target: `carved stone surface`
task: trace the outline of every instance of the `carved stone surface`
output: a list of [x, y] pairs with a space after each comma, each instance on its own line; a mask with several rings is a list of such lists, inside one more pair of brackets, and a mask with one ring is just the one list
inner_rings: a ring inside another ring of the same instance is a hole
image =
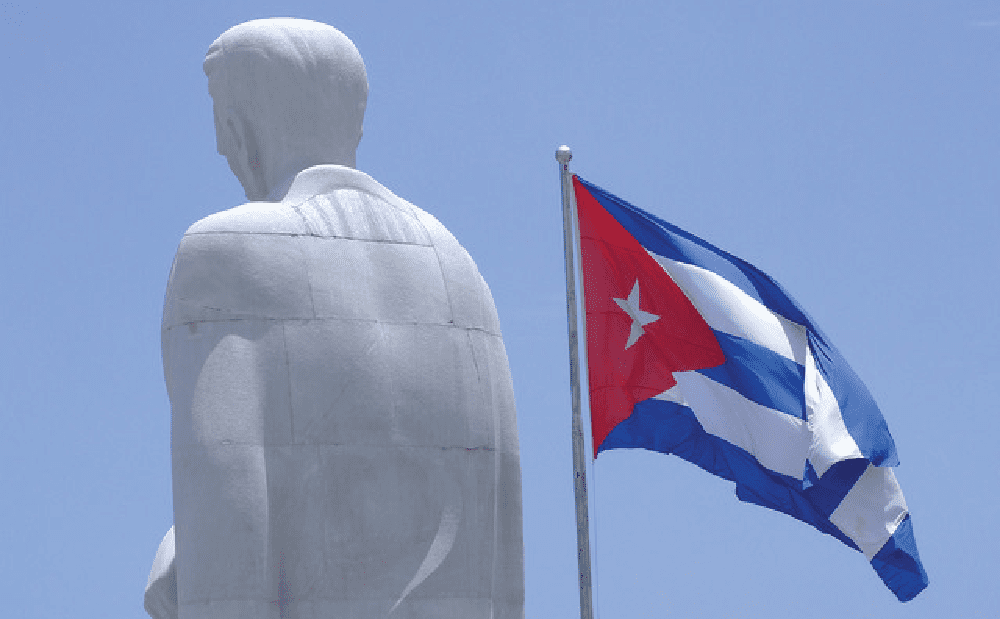
[[492, 296], [469, 255], [437, 219], [398, 197], [353, 167], [367, 93], [363, 62], [351, 42], [332, 27], [302, 20], [249, 21], [226, 32], [210, 48], [205, 65], [214, 102], [219, 149], [253, 201], [199, 221], [184, 234], [169, 278], [162, 328], [164, 370], [172, 408], [172, 446], [175, 526], [160, 546], [146, 593], [146, 609], [154, 618], [375, 617], [523, 617], [523, 578], [520, 465], [511, 379]]

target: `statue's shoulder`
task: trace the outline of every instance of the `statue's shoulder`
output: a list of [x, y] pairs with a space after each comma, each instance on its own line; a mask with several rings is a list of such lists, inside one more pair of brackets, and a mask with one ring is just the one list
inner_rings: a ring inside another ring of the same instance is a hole
[[181, 240], [169, 275], [162, 325], [167, 329], [183, 324], [201, 321], [259, 318], [309, 318], [311, 305], [308, 278], [294, 243], [306, 234], [305, 226], [294, 210], [279, 202], [252, 202], [210, 215], [190, 226]]
[[452, 233], [434, 216], [419, 208], [413, 206], [415, 215], [426, 232], [437, 255], [443, 277], [446, 283], [454, 316], [454, 323], [459, 326], [478, 329], [500, 336], [500, 326], [494, 301], [490, 290], [473, 259]]
[[185, 236], [204, 234], [283, 234], [298, 235], [307, 233], [301, 218], [297, 217], [295, 211], [281, 202], [251, 202], [210, 215], [196, 222], [187, 229]]

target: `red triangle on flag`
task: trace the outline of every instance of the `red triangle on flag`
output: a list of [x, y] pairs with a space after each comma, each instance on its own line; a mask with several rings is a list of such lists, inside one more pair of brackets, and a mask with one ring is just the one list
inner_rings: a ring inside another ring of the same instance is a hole
[[725, 363], [725, 357], [711, 329], [678, 286], [642, 245], [573, 177], [580, 232], [587, 335], [587, 347], [592, 433], [595, 456], [600, 445], [612, 430], [631, 415], [635, 404], [666, 391], [677, 383], [671, 373], [712, 367]]

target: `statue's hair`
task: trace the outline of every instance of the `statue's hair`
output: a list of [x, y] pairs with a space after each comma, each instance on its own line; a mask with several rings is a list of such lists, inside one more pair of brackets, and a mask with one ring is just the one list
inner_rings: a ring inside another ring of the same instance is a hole
[[[226, 92], [227, 100], [252, 122], [270, 125], [267, 129], [284, 139], [293, 140], [302, 147], [359, 139], [367, 99], [368, 85], [364, 63], [354, 44], [336, 28], [315, 21], [287, 18], [275, 18], [249, 21], [230, 28], [214, 41], [207, 52], [203, 67], [207, 76]], [[330, 131], [325, 135], [314, 135], [315, 123], [296, 121], [303, 118], [330, 119], [323, 127]]]

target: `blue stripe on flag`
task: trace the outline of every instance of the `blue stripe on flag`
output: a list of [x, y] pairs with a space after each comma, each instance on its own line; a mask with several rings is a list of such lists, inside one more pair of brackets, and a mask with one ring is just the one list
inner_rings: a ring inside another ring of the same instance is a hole
[[[829, 517], [869, 465], [865, 459], [846, 460], [836, 464], [819, 480], [807, 462], [807, 476], [803, 481], [766, 469], [748, 452], [706, 431], [689, 408], [673, 402], [650, 399], [637, 404], [631, 416], [616, 427], [601, 444], [600, 451], [618, 448], [640, 448], [678, 456], [715, 475], [736, 483], [736, 494], [740, 500], [786, 513], [834, 537], [855, 550], [860, 550], [854, 542], [829, 521]], [[910, 600], [928, 585], [928, 579], [919, 559], [908, 514], [891, 537], [873, 558], [871, 564], [888, 588], [903, 602]]]
[[881, 413], [867, 389], [841, 355], [797, 303], [769, 276], [745, 261], [638, 208], [577, 176], [579, 180], [602, 206], [635, 238], [648, 250], [668, 258], [707, 269], [723, 277], [774, 312], [806, 328], [817, 366], [837, 399], [845, 425], [862, 453], [874, 466], [897, 466], [899, 462], [894, 442]]
[[803, 493], [818, 511], [828, 517], [834, 512], [868, 467], [868, 461], [863, 458], [854, 458], [835, 463], [828, 469], [820, 480], [810, 462], [806, 461], [806, 469], [802, 486]]
[[617, 448], [641, 448], [666, 454], [674, 454], [713, 474], [736, 483], [736, 495], [741, 500], [786, 513], [838, 539], [854, 549], [859, 550], [855, 543], [829, 521], [829, 513], [824, 513], [810, 502], [809, 496], [802, 491], [803, 481], [772, 471], [762, 466], [750, 453], [706, 431], [690, 408], [676, 403], [652, 399], [638, 403], [634, 408], [633, 414], [610, 433], [600, 447], [600, 451]]
[[888, 588], [894, 592], [901, 601], [908, 601], [912, 599], [929, 584], [928, 576], [919, 559], [909, 514], [907, 514], [892, 536], [872, 559], [871, 564]]
[[769, 349], [744, 339], [718, 331], [713, 331], [726, 358], [726, 364], [697, 371], [703, 375], [736, 391], [751, 401], [806, 421], [804, 386], [804, 367]]

